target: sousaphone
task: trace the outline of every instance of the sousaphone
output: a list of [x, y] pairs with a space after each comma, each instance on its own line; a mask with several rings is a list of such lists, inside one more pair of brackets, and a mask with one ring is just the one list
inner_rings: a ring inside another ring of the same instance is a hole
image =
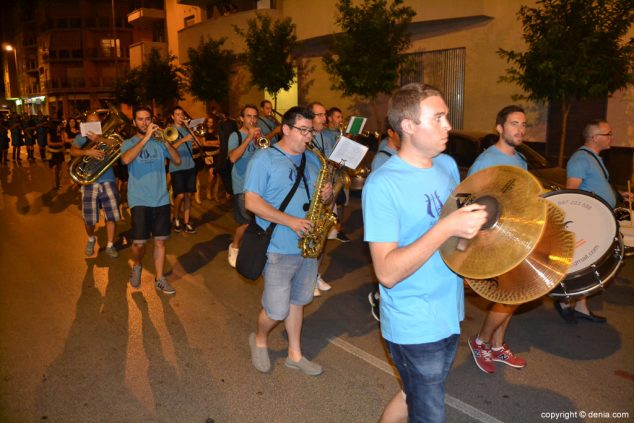
[[485, 205], [488, 215], [488, 219], [479, 233], [471, 240], [452, 237], [441, 246], [440, 252], [445, 262], [453, 271], [462, 276], [476, 293], [492, 301], [507, 304], [519, 304], [537, 299], [554, 289], [565, 276], [572, 261], [575, 245], [575, 234], [564, 229], [564, 212], [554, 204], [540, 197], [542, 190], [540, 182], [525, 170], [510, 166], [495, 166], [480, 171], [470, 176], [457, 186], [443, 206], [441, 218], [465, 205], [476, 203]]

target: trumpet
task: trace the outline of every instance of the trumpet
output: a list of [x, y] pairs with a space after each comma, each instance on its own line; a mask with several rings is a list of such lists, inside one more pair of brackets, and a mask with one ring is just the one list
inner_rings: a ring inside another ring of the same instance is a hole
[[171, 144], [179, 138], [179, 134], [177, 129], [173, 127], [169, 127], [165, 129], [159, 128], [155, 130], [153, 134], [154, 138], [155, 138], [161, 142], [167, 142]]
[[262, 137], [255, 139], [255, 144], [258, 149], [265, 149], [270, 147], [270, 142], [267, 138], [263, 137]]

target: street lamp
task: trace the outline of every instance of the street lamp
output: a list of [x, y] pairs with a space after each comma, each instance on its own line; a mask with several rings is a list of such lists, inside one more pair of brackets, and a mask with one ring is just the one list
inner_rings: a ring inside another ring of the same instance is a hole
[[[12, 85], [11, 70], [9, 65], [8, 60], [5, 62], [4, 73], [5, 92], [7, 95], [7, 97], [17, 97], [18, 89], [11, 89], [15, 87], [15, 79], [14, 80]], [[14, 71], [13, 74], [16, 79], [18, 78], [17, 55], [16, 49], [10, 44], [6, 43], [2, 43], [2, 48], [7, 52], [13, 52], [14, 62], [13, 67]]]

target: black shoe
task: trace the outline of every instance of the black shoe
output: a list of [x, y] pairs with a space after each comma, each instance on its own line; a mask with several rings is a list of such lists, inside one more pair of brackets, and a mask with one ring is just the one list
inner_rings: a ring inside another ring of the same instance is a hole
[[173, 228], [175, 232], [180, 232], [182, 231], [182, 227], [180, 222], [179, 219], [175, 219], [173, 224]]
[[563, 307], [560, 302], [555, 302], [555, 308], [558, 312], [562, 319], [568, 323], [576, 323], [575, 313], [576, 315], [576, 313], [574, 309], [570, 307]]
[[190, 223], [184, 223], [184, 229], [185, 233], [192, 234], [198, 233], [197, 232], [192, 226]]
[[605, 323], [607, 322], [607, 318], [603, 316], [597, 315], [590, 311], [589, 314], [587, 314], [574, 310], [574, 316], [577, 318], [588, 320], [592, 322], [599, 323]]
[[350, 241], [350, 240], [344, 233], [340, 231], [336, 236], [336, 239], [343, 243], [351, 242]]

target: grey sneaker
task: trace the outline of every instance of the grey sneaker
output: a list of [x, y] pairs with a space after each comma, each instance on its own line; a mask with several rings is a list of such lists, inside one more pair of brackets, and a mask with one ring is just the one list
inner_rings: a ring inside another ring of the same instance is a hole
[[129, 282], [132, 287], [137, 289], [139, 288], [141, 284], [141, 280], [142, 266], [138, 265], [133, 265], [132, 271], [129, 278]]
[[106, 247], [105, 252], [109, 257], [113, 258], [117, 258], [119, 257], [119, 253], [115, 246], [114, 245], [110, 247]]
[[255, 333], [250, 333], [248, 340], [251, 352], [252, 363], [257, 370], [264, 373], [271, 371], [271, 364], [267, 348], [262, 348], [257, 346], [255, 342]]
[[306, 375], [313, 376], [319, 375], [323, 373], [323, 367], [320, 365], [315, 363], [308, 360], [303, 356], [300, 361], [296, 362], [287, 357], [285, 362], [285, 366], [290, 368], [295, 369], [300, 371]]
[[85, 254], [88, 256], [92, 256], [94, 253], [94, 249], [96, 241], [96, 237], [91, 240], [89, 237], [85, 249]]
[[156, 279], [155, 283], [156, 289], [161, 291], [166, 294], [175, 294], [176, 290], [171, 286], [165, 277], [160, 277], [162, 278]]

